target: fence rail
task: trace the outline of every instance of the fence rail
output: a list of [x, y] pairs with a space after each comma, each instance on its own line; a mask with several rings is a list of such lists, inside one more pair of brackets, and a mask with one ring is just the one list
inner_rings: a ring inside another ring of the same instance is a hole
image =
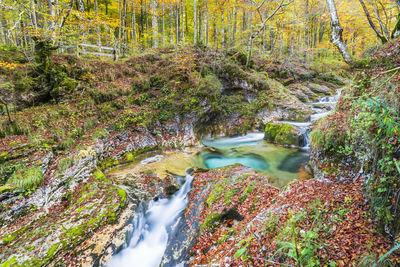
[[105, 46], [101, 46], [83, 43], [80, 43], [76, 45], [70, 45], [60, 46], [60, 48], [65, 49], [71, 49], [75, 50], [75, 53], [79, 55], [93, 55], [105, 57], [111, 57], [115, 59], [113, 60], [117, 60], [118, 54], [117, 48], [113, 47]]

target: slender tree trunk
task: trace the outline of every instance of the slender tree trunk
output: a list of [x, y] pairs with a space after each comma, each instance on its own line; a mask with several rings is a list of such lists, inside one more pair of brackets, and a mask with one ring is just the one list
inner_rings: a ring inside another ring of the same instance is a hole
[[309, 4], [309, 0], [305, 0], [305, 32], [304, 30], [305, 36], [305, 47], [303, 56], [303, 60], [305, 61], [307, 57], [308, 48], [309, 42], [309, 33], [308, 22]]
[[205, 5], [206, 11], [205, 9], [206, 15], [205, 14], [206, 18], [206, 30], [205, 28], [206, 33], [206, 37], [204, 38], [206, 38], [205, 42], [206, 46], [208, 46], [209, 40], [209, 19], [208, 4], [208, 0], [205, 0]]
[[389, 39], [390, 41], [390, 35], [388, 30], [382, 21], [380, 17], [380, 15], [375, 5], [371, 0], [367, 0], [372, 6], [376, 15], [376, 16], [381, 28], [385, 35], [388, 41]]
[[170, 45], [173, 45], [174, 41], [173, 34], [174, 36], [173, 27], [173, 9], [171, 6], [170, 13]]
[[140, 12], [140, 21], [139, 40], [141, 43], [141, 47], [143, 50], [144, 46], [143, 38], [144, 32], [144, 11], [143, 0], [141, 0], [140, 5], [141, 9], [140, 7], [141, 14]]
[[175, 41], [177, 46], [179, 42], [179, 26], [180, 28], [179, 23], [179, 8], [177, 3], [176, 8], [175, 16], [176, 22], [176, 27], [175, 25], [176, 33], [176, 39]]
[[123, 3], [123, 19], [122, 23], [123, 27], [123, 33], [122, 38], [123, 36], [122, 45], [122, 53], [124, 57], [126, 55], [127, 47], [127, 12], [127, 4], [126, 0], [124, 0]]
[[135, 7], [133, 3], [131, 4], [132, 12], [132, 16], [131, 20], [132, 24], [132, 38], [133, 44], [134, 46], [137, 40], [136, 39], [136, 20]]
[[4, 15], [5, 13], [4, 9], [3, 7], [0, 13], [0, 21], [2, 29], [2, 31], [4, 38], [4, 43], [9, 44], [10, 42], [10, 41], [7, 34], [7, 21]]
[[199, 29], [199, 43], [204, 43], [203, 40], [203, 13], [201, 9], [202, 9], [202, 4], [200, 1], [200, 6], [198, 18], [199, 18], [199, 23], [198, 21]]
[[185, 43], [185, 6], [183, 5], [183, 1], [181, 0], [181, 14], [182, 12], [181, 21], [182, 21], [181, 24], [182, 28], [181, 26], [182, 36], [182, 42]]
[[372, 20], [368, 10], [363, 0], [359, 0], [360, 3], [363, 9], [367, 19], [369, 25], [374, 32], [376, 36], [380, 39], [383, 44], [387, 42], [389, 40], [383, 36], [378, 30]]
[[123, 3], [119, 2], [119, 20], [118, 37], [118, 46], [119, 54], [122, 50], [122, 22], [123, 24], [122, 19], [122, 4]]
[[54, 30], [55, 9], [54, 6], [54, 0], [48, 0], [48, 14], [50, 18], [49, 19], [49, 27], [47, 27], [51, 30]]
[[[78, 10], [83, 13], [85, 10], [84, 4], [83, 0], [78, 0]], [[51, 1], [55, 1], [53, 0], [48, 0]]]
[[331, 42], [337, 47], [345, 62], [350, 65], [353, 66], [354, 63], [352, 58], [348, 51], [347, 47], [344, 41], [342, 36], [343, 30], [340, 24], [336, 9], [336, 6], [334, 0], [327, 0], [327, 6], [330, 14], [332, 31]]
[[246, 10], [247, 9], [243, 8], [242, 24], [242, 32], [245, 32], [247, 29], [247, 21], [246, 14]]
[[252, 55], [253, 45], [253, 39], [254, 41], [253, 32], [253, 28], [252, 23], [253, 25], [252, 18], [252, 14], [250, 11], [250, 36], [248, 44], [248, 53], [246, 63], [246, 67], [248, 67], [250, 63]]
[[399, 12], [395, 26], [391, 34], [391, 38], [393, 39], [399, 37], [400, 35], [400, 12]]
[[165, 8], [163, 4], [162, 6], [162, 45], [164, 48], [165, 44]]
[[38, 27], [37, 16], [35, 5], [35, 3], [33, 0], [31, 3], [31, 18], [32, 24], [35, 30], [36, 31]]
[[233, 27], [232, 40], [232, 46], [234, 47], [236, 44], [236, 40], [237, 24], [237, 19], [238, 9], [237, 0], [235, 0], [234, 15]]
[[154, 48], [158, 47], [158, 27], [157, 8], [157, 0], [150, 0], [151, 8], [152, 27], [152, 47]]
[[225, 46], [226, 44], [226, 39], [225, 24], [224, 10], [222, 10], [221, 15], [221, 32], [222, 42], [222, 46]]
[[196, 46], [197, 42], [197, 2], [198, 1], [194, 0], [194, 14], [193, 12], [194, 16], [194, 43]]

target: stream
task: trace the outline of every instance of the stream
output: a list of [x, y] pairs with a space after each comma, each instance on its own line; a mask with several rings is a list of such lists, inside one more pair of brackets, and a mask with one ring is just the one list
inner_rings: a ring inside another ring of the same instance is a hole
[[144, 212], [138, 212], [138, 216], [134, 219], [134, 230], [127, 247], [118, 254], [106, 265], [110, 267], [139, 266], [159, 266], [168, 242], [168, 229], [181, 213], [186, 207], [188, 203], [187, 195], [191, 188], [193, 177], [191, 174], [187, 173], [185, 182], [181, 187], [174, 195], [171, 199], [162, 199], [150, 202], [148, 209]]
[[134, 229], [131, 233], [125, 246], [106, 266], [111, 267], [137, 266], [142, 267], [158, 267], [168, 246], [168, 238], [174, 223], [181, 217], [184, 210], [188, 204], [188, 196], [193, 178], [191, 174], [186, 172], [187, 168], [198, 167], [212, 169], [239, 163], [267, 175], [269, 184], [279, 187], [283, 187], [291, 181], [299, 177], [300, 168], [309, 160], [309, 144], [308, 137], [311, 130], [312, 122], [328, 115], [335, 105], [342, 91], [338, 89], [338, 94], [331, 97], [324, 97], [313, 103], [308, 103], [314, 112], [309, 122], [280, 121], [298, 127], [302, 135], [301, 149], [285, 148], [268, 143], [264, 139], [264, 133], [257, 132], [237, 137], [226, 137], [201, 140], [205, 147], [193, 150], [152, 154], [146, 154], [143, 158], [139, 158], [131, 164], [117, 168], [106, 175], [113, 176], [123, 175], [146, 170], [154, 171], [158, 176], [163, 177], [172, 173], [186, 178], [178, 191], [169, 199], [151, 200], [147, 208], [139, 206], [136, 216], [133, 220]]

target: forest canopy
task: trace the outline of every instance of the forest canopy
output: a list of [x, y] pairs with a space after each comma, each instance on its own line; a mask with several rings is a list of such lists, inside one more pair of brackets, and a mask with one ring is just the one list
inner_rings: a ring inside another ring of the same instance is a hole
[[[107, 56], [131, 54], [143, 49], [154, 47], [177, 46], [188, 44], [197, 44], [223, 49], [242, 48], [263, 55], [299, 55], [307, 59], [326, 57], [335, 57], [339, 54], [330, 42], [331, 34], [329, 14], [325, 0], [155, 0], [3, 0], [0, 4], [0, 41], [4, 44], [17, 46], [25, 50], [27, 54], [34, 49], [34, 40], [43, 39], [50, 39], [58, 46], [61, 53], [81, 53]], [[343, 38], [352, 56], [359, 56], [363, 48], [373, 47], [394, 37], [399, 11], [399, 0], [336, 0], [335, 4], [343, 31]]]

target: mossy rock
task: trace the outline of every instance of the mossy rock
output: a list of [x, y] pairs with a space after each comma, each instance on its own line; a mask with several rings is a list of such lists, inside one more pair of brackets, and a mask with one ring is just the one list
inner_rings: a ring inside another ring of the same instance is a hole
[[292, 146], [290, 145], [298, 146], [300, 141], [299, 138], [300, 136], [298, 131], [296, 127], [292, 125], [284, 123], [278, 123], [270, 122], [266, 125], [265, 130], [265, 135], [264, 139], [272, 143], [279, 144], [279, 145]]

